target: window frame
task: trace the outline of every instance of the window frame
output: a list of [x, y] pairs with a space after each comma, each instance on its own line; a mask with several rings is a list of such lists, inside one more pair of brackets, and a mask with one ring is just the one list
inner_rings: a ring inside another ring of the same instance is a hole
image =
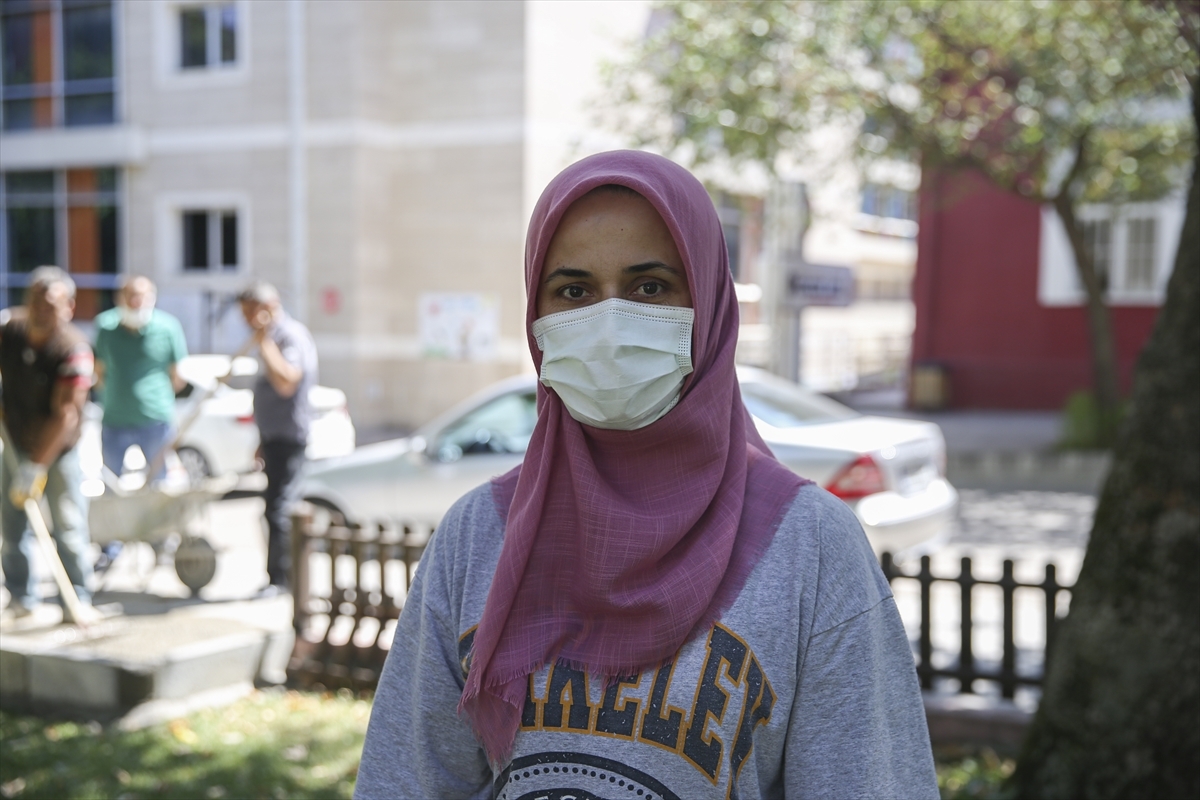
[[[1141, 202], [1118, 205], [1104, 204], [1086, 204], [1076, 211], [1080, 225], [1089, 226], [1099, 222], [1108, 222], [1110, 233], [1108, 244], [1109, 271], [1106, 301], [1109, 305], [1156, 306], [1163, 302], [1182, 228], [1185, 210], [1183, 194], [1176, 193], [1154, 202]], [[1052, 205], [1042, 207], [1039, 243], [1038, 302], [1047, 307], [1083, 306], [1086, 298], [1076, 270], [1075, 260], [1062, 222]], [[1131, 222], [1153, 219], [1154, 235], [1150, 286], [1130, 286], [1129, 239]]]
[[[5, 136], [28, 134], [56, 130], [115, 126], [121, 124], [124, 99], [122, 91], [121, 56], [122, 38], [120, 4], [118, 0], [92, 0], [87, 5], [67, 7], [62, 0], [42, 0], [41, 6], [7, 12], [0, 16], [11, 17], [48, 13], [50, 21], [51, 76], [49, 82], [22, 84], [11, 86], [4, 85], [0, 74], [0, 130]], [[111, 35], [112, 76], [104, 78], [67, 79], [66, 72], [65, 33], [64, 12], [102, 6], [108, 6]], [[7, 103], [12, 100], [35, 99], [49, 96], [51, 102], [51, 121], [49, 125], [10, 129], [6, 127]], [[67, 121], [67, 98], [74, 96], [112, 95], [112, 121], [69, 125]]]
[[[219, 291], [238, 291], [248, 275], [253, 274], [252, 247], [253, 218], [248, 194], [241, 191], [218, 191], [175, 192], [159, 194], [155, 201], [156, 255], [157, 273], [164, 284]], [[184, 267], [183, 215], [190, 212], [204, 212], [208, 214], [207, 236], [209, 265], [207, 269]], [[222, 263], [221, 230], [221, 215], [232, 211], [237, 217], [237, 249], [238, 263], [234, 269], [226, 269]]]
[[[9, 194], [7, 190], [8, 175], [15, 172], [47, 172], [53, 174], [53, 184], [48, 202], [11, 204], [18, 208], [44, 207], [53, 209], [55, 238], [53, 261], [46, 262], [66, 269], [81, 290], [116, 291], [121, 275], [127, 271], [126, 260], [127, 247], [125, 221], [127, 210], [125, 188], [127, 181], [124, 171], [119, 165], [104, 165], [95, 167], [73, 167], [53, 169], [19, 169], [0, 172], [4, 185], [0, 194], [0, 307], [8, 305], [8, 291], [27, 288], [29, 272], [16, 272], [12, 270], [8, 224]], [[71, 265], [70, 216], [71, 208], [113, 208], [116, 212], [114, 272], [76, 272]], [[116, 185], [111, 190], [98, 190], [90, 193], [70, 192], [68, 186], [68, 172], [85, 169], [111, 169], [115, 171]]]
[[[165, 89], [187, 89], [238, 84], [246, 82], [250, 78], [251, 5], [249, 0], [160, 0], [154, 3], [154, 49], [156, 86]], [[198, 8], [205, 9], [206, 39], [206, 63], [202, 66], [182, 67], [182, 35], [180, 15], [183, 11]], [[224, 63], [220, 58], [220, 7], [232, 5], [236, 12], [235, 59]]]
[[[869, 180], [863, 182], [860, 188], [854, 226], [859, 231], [914, 240], [918, 232], [916, 191], [904, 188], [893, 180]], [[891, 213], [897, 207], [905, 216], [896, 216]]]
[[[240, 230], [241, 226], [239, 210], [235, 207], [224, 207], [220, 208], [206, 207], [204, 208], [182, 208], [179, 213], [180, 225], [180, 268], [187, 274], [216, 274], [239, 271], [242, 259]], [[190, 215], [203, 215], [206, 254], [208, 263], [202, 266], [188, 265], [187, 250], [186, 218]], [[225, 222], [228, 217], [232, 217], [235, 223], [234, 236], [235, 262], [229, 265], [225, 260]]]

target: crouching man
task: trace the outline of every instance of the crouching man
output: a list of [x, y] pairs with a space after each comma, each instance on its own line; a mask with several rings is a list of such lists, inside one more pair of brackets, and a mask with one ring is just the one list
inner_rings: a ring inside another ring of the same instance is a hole
[[93, 354], [86, 337], [71, 323], [75, 305], [75, 284], [63, 269], [46, 266], [32, 271], [25, 306], [0, 312], [8, 317], [0, 320], [0, 377], [3, 383], [3, 416], [15, 458], [6, 453], [0, 492], [0, 512], [3, 531], [0, 560], [11, 599], [9, 613], [17, 617], [27, 615], [40, 600], [29, 564], [36, 542], [23, 508], [26, 498], [40, 499], [44, 495], [50, 511], [54, 537], [62, 564], [82, 603], [90, 603], [88, 584], [92, 571], [89, 552], [88, 505], [82, 490], [83, 478], [76, 446], [81, 434], [84, 407], [93, 378]]

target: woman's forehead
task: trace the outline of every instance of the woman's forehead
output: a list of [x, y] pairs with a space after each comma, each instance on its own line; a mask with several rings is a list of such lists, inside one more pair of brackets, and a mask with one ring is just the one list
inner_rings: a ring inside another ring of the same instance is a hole
[[666, 246], [678, 257], [678, 247], [670, 230], [652, 203], [640, 194], [631, 190], [624, 192], [608, 191], [603, 186], [601, 191], [594, 190], [577, 199], [564, 213], [547, 247], [547, 267], [551, 259], [567, 249], [575, 251], [599, 248], [610, 250], [623, 247]]

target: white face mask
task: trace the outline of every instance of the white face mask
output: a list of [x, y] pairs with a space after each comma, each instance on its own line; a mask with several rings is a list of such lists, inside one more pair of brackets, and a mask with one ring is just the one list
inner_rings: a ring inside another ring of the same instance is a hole
[[123, 305], [119, 306], [119, 311], [122, 324], [130, 328], [139, 329], [148, 323], [151, 317], [154, 307], [153, 302], [146, 302], [139, 308], [135, 309]]
[[666, 414], [678, 402], [685, 376], [692, 372], [691, 343], [694, 309], [610, 299], [593, 305], [549, 315], [533, 322], [532, 331], [543, 357], [540, 381], [556, 392], [575, 421], [597, 428], [633, 430], [648, 426]]

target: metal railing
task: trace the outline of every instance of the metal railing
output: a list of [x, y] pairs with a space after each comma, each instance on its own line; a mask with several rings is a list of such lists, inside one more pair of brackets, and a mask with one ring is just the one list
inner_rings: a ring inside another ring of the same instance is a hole
[[[1057, 583], [1055, 564], [1046, 564], [1042, 583], [1018, 582], [1014, 577], [1014, 562], [1010, 559], [1003, 560], [1002, 575], [999, 580], [979, 579], [972, 574], [972, 558], [962, 557], [959, 575], [952, 578], [932, 574], [930, 556], [922, 556], [917, 574], [906, 573], [895, 564], [892, 554], [884, 553], [881, 558], [882, 570], [890, 585], [900, 581], [917, 581], [920, 592], [920, 615], [917, 642], [917, 671], [922, 689], [932, 690], [935, 677], [958, 679], [960, 693], [974, 693], [976, 679], [998, 682], [1002, 698], [1013, 699], [1018, 686], [1040, 686], [1048, 664], [1058, 624], [1059, 594], [1070, 591], [1072, 587]], [[1017, 648], [1015, 642], [1015, 592], [1020, 588], [1038, 590], [1044, 594], [1045, 647], [1040, 675], [1021, 675], [1017, 669]], [[1002, 645], [999, 671], [980, 669], [977, 665], [974, 650], [973, 594], [977, 586], [998, 586], [1002, 593]], [[956, 665], [941, 669], [933, 665], [933, 617], [932, 586], [936, 583], [958, 584], [960, 594], [959, 651]]]
[[[398, 619], [419, 561], [435, 525], [385, 520], [367, 525], [342, 524], [310, 506], [302, 506], [293, 517], [292, 545], [295, 645], [288, 667], [289, 680], [298, 685], [359, 690], [375, 688], [391, 641], [391, 630]], [[933, 575], [930, 556], [922, 556], [917, 574], [907, 573], [896, 564], [891, 553], [882, 554], [881, 565], [889, 584], [911, 581], [918, 583], [920, 616], [915, 644], [918, 676], [923, 689], [933, 689], [935, 678], [957, 679], [960, 693], [973, 693], [975, 680], [998, 682], [1002, 698], [1014, 698], [1018, 686], [1040, 686], [1059, 620], [1060, 594], [1072, 589], [1057, 582], [1055, 565], [1047, 564], [1040, 584], [1015, 580], [1013, 560], [1005, 560], [999, 580], [980, 579], [973, 574], [971, 558], [962, 558], [958, 576]], [[1015, 596], [1017, 588], [1043, 592], [1046, 645], [1040, 674], [1021, 674], [1017, 668]], [[978, 586], [999, 586], [1002, 595], [1001, 610], [1002, 643], [999, 670], [986, 668], [975, 656], [974, 592]], [[957, 584], [960, 593], [959, 650], [955, 663], [947, 667], [935, 667], [933, 584]]]
[[383, 521], [366, 525], [344, 524], [309, 506], [302, 506], [293, 516], [292, 545], [292, 585], [296, 639], [287, 670], [290, 682], [308, 688], [319, 684], [327, 688], [375, 689], [390, 645], [391, 629], [399, 617], [419, 560], [434, 527], [430, 524]]

